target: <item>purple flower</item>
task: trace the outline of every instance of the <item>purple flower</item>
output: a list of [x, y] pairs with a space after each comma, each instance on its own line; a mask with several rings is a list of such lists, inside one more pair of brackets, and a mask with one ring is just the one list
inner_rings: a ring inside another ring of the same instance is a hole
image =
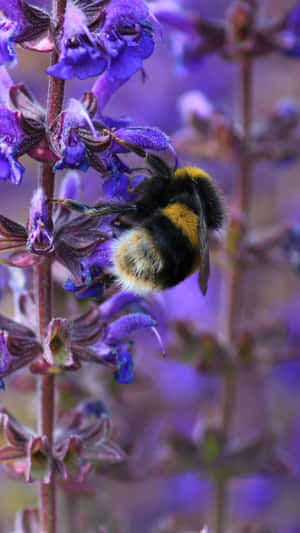
[[109, 60], [108, 73], [108, 77], [110, 81], [121, 80], [126, 80], [142, 67], [143, 60], [147, 58], [152, 54], [154, 47], [154, 42], [152, 34], [153, 30], [150, 21], [150, 14], [147, 6], [142, 0], [112, 0], [107, 7], [105, 21], [98, 34], [98, 38], [105, 50]]
[[165, 350], [163, 346], [161, 338], [156, 328], [156, 321], [149, 315], [139, 312], [141, 313], [132, 313], [122, 316], [109, 324], [104, 333], [103, 342], [108, 346], [117, 348], [119, 346], [134, 333], [142, 329], [151, 329], [155, 335], [161, 347], [163, 355], [165, 355]]
[[130, 353], [125, 350], [120, 350], [117, 355], [116, 368], [117, 366], [114, 376], [115, 381], [122, 383], [131, 383], [133, 380], [133, 369], [134, 365], [132, 357]]
[[83, 9], [71, 2], [67, 6], [64, 18], [63, 29], [62, 35], [60, 41], [60, 51], [58, 63], [48, 68], [46, 72], [55, 77], [66, 80], [75, 77], [82, 79], [101, 74], [105, 69], [107, 65], [107, 61], [98, 45], [95, 35], [91, 33], [88, 27], [89, 23]]
[[68, 279], [63, 288], [69, 292], [73, 293], [78, 298], [95, 298], [100, 299], [103, 295], [105, 285], [104, 284], [104, 271], [105, 267], [111, 266], [111, 245], [110, 241], [105, 241], [96, 247], [92, 254], [84, 258], [81, 262], [81, 283], [75, 283], [70, 279]]
[[156, 323], [151, 316], [142, 313], [135, 313], [131, 314], [125, 315], [117, 319], [108, 325], [104, 340], [105, 343], [110, 346], [117, 346], [120, 342], [129, 337], [133, 333], [138, 330], [147, 328], [151, 328], [155, 327]]
[[30, 252], [37, 255], [49, 253], [54, 250], [53, 243], [53, 225], [46, 200], [44, 192], [42, 188], [38, 188], [35, 192], [32, 199], [28, 222], [28, 234], [27, 247]]
[[93, 92], [85, 94], [81, 101], [71, 98], [67, 107], [55, 120], [50, 126], [49, 137], [51, 148], [58, 160], [54, 167], [54, 170], [70, 167], [85, 171], [91, 166], [106, 178], [103, 189], [104, 194], [110, 197], [119, 197], [129, 202], [133, 197], [132, 185], [136, 185], [136, 178], [129, 180], [128, 175], [133, 171], [120, 159], [118, 154], [123, 154], [132, 151], [143, 150], [164, 151], [168, 148], [173, 151], [167, 136], [157, 128], [143, 127], [125, 127], [130, 123], [129, 119], [117, 120], [99, 115], [95, 118], [97, 109], [97, 97]]
[[16, 55], [13, 47], [13, 43], [14, 39], [17, 34], [17, 30], [18, 24], [8, 19], [2, 15], [0, 19], [0, 60], [2, 65], [5, 62], [16, 62]]
[[96, 132], [91, 119], [86, 109], [83, 104], [77, 100], [71, 98], [65, 111], [58, 118], [55, 123], [58, 128], [58, 138], [54, 139], [58, 146], [58, 150], [54, 144], [54, 150], [56, 154], [61, 156], [60, 160], [56, 163], [54, 168], [55, 170], [62, 169], [66, 167], [75, 168], [85, 172], [89, 167], [89, 162], [85, 145], [80, 138], [78, 132], [79, 128], [89, 127], [92, 133], [92, 134], [96, 136]]
[[109, 320], [118, 314], [122, 311], [129, 305], [134, 304], [141, 302], [142, 298], [135, 293], [127, 292], [121, 292], [117, 293], [108, 299], [103, 303], [99, 306], [102, 320]]
[[86, 172], [91, 164], [98, 172], [104, 172], [105, 168], [100, 160], [94, 153], [104, 151], [111, 141], [109, 134], [101, 135], [101, 132], [97, 131], [92, 119], [96, 113], [97, 105], [97, 101], [94, 93], [86, 93], [80, 101], [73, 98], [70, 99], [66, 109], [61, 113], [57, 117], [50, 127], [49, 134], [49, 139], [52, 149], [58, 160], [54, 167], [54, 170], [63, 169], [66, 167], [75, 168]]
[[288, 229], [283, 238], [282, 243], [282, 248], [284, 255], [289, 263], [294, 267], [296, 274], [300, 274], [300, 225], [299, 223]]
[[291, 57], [296, 57], [296, 58], [300, 57], [300, 2], [297, 2], [295, 6], [291, 10], [289, 14], [285, 28], [285, 46], [284, 53]]
[[97, 418], [95, 419], [99, 419], [103, 414], [107, 415], [109, 413], [107, 408], [103, 401], [99, 399], [92, 399], [90, 400], [84, 401], [80, 406], [81, 410], [82, 411], [85, 417], [90, 417], [92, 416]]
[[[157, 128], [147, 127], [129, 127], [127, 128], [120, 128], [114, 132], [115, 137], [132, 144], [139, 148], [146, 150], [165, 151], [170, 145], [168, 136], [161, 131]], [[130, 151], [123, 146], [122, 146], [116, 141], [115, 141], [110, 149], [111, 153], [125, 153]]]
[[115, 79], [112, 83], [108, 75], [108, 71], [105, 71], [102, 76], [99, 77], [95, 82], [92, 88], [92, 92], [96, 95], [98, 104], [98, 115], [101, 111], [103, 109], [110, 99], [113, 93], [123, 85], [127, 80], [119, 80]]
[[9, 180], [14, 184], [19, 184], [25, 171], [24, 167], [16, 160], [19, 145], [23, 138], [23, 134], [19, 125], [15, 114], [3, 106], [0, 106], [0, 179], [5, 180]]
[[50, 20], [48, 15], [43, 11], [35, 7], [30, 6], [23, 0], [11, 0], [8, 2], [4, 0], [0, 0], [0, 64], [7, 62], [16, 63], [16, 54], [13, 47], [14, 42], [20, 43], [31, 40], [44, 32], [48, 28]]
[[[169, 148], [173, 151], [168, 138], [164, 133], [157, 128], [128, 127], [118, 129], [114, 132], [114, 136], [111, 143], [103, 154], [102, 158], [107, 169], [111, 174], [110, 178], [106, 180], [103, 186], [103, 193], [109, 197], [118, 197], [128, 201], [134, 198], [134, 188], [141, 180], [141, 176], [130, 179], [125, 174], [129, 174], [133, 171], [120, 159], [118, 154], [129, 153], [131, 145], [146, 151], [150, 150], [157, 151], [165, 151]], [[116, 138], [128, 143], [128, 147], [118, 142]]]
[[92, 275], [89, 279], [83, 279], [84, 282], [76, 284], [69, 277], [63, 286], [63, 288], [68, 292], [73, 293], [75, 297], [82, 299], [83, 298], [95, 298], [99, 299], [103, 296], [104, 288], [103, 282], [93, 280]]
[[117, 167], [119, 166], [115, 164], [113, 167], [113, 176], [106, 180], [103, 185], [102, 190], [103, 194], [109, 198], [122, 198], [125, 200], [131, 200], [131, 195], [128, 191], [129, 183], [129, 179], [124, 173], [118, 172]]
[[142, 67], [143, 60], [147, 58], [152, 54], [154, 47], [149, 9], [143, 0], [111, 0], [106, 6], [99, 10], [97, 14], [91, 15], [93, 10], [88, 8], [87, 4], [80, 2], [76, 4], [69, 2], [64, 19], [62, 32], [57, 31], [57, 39], [59, 50], [59, 59], [57, 64], [52, 66], [47, 69], [48, 74], [63, 79], [69, 79], [76, 77], [83, 79], [101, 74], [107, 69], [109, 81], [126, 80]]
[[77, 168], [80, 170], [85, 172], [89, 167], [89, 164], [86, 153], [86, 150], [84, 146], [80, 141], [75, 131], [71, 128], [68, 133], [68, 135], [65, 140], [66, 143], [63, 160], [59, 162], [55, 165], [55, 170], [64, 169], [66, 166], [72, 168]]

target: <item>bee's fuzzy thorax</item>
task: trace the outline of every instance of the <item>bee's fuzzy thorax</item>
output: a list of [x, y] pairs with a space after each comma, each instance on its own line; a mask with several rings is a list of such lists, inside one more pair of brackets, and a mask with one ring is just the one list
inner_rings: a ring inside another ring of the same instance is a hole
[[196, 167], [189, 166], [185, 167], [178, 167], [174, 174], [174, 177], [178, 179], [184, 178], [188, 175], [190, 179], [205, 179], [210, 181], [211, 183], [212, 179], [209, 174], [204, 171], [203, 170]]
[[179, 178], [180, 183], [188, 190], [189, 184], [193, 180], [200, 198], [204, 205], [207, 223], [208, 228], [214, 230], [220, 229], [222, 226], [225, 218], [222, 198], [216, 184], [212, 178], [204, 171], [195, 167], [183, 167], [177, 169], [174, 175], [175, 178]]

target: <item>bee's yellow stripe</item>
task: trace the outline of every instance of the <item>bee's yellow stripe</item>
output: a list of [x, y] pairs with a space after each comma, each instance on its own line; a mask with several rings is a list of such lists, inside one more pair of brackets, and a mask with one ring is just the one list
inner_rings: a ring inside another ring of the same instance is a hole
[[175, 171], [174, 176], [176, 178], [186, 178], [187, 176], [191, 179], [208, 179], [210, 182], [212, 179], [209, 174], [208, 174], [204, 171], [196, 167], [180, 167]]
[[197, 249], [199, 248], [198, 227], [198, 216], [187, 206], [183, 204], [179, 203], [173, 203], [162, 209], [162, 214], [168, 217], [175, 226], [181, 230], [182, 234], [186, 236], [193, 247]]

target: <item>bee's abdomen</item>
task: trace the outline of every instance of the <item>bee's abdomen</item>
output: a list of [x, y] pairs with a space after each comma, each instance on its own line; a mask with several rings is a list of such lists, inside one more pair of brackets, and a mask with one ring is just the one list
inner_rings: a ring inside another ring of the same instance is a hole
[[159, 286], [158, 275], [163, 267], [163, 259], [158, 248], [156, 246], [151, 235], [147, 229], [140, 227], [125, 232], [116, 242], [113, 253], [114, 272], [123, 289], [128, 290], [132, 290], [141, 294], [145, 294], [154, 290], [159, 290], [164, 287]]
[[151, 220], [151, 232], [154, 239], [164, 261], [163, 267], [159, 273], [159, 278], [161, 285], [165, 288], [174, 286], [190, 275], [199, 265], [199, 243], [197, 225], [198, 227], [198, 218], [196, 214], [184, 204], [178, 203], [174, 203], [167, 206]]
[[144, 222], [141, 227], [127, 231], [116, 242], [113, 255], [114, 271], [122, 287], [127, 290], [133, 290], [141, 294], [174, 286], [191, 274], [199, 265], [199, 256], [197, 232], [197, 216], [185, 206], [181, 204], [171, 204]]

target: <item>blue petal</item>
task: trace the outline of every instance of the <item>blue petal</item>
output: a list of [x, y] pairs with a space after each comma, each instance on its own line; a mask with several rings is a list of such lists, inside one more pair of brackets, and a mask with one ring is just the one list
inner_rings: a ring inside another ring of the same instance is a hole
[[100, 299], [103, 295], [103, 289], [104, 291], [103, 283], [96, 283], [91, 285], [79, 284], [74, 284], [72, 280], [68, 279], [63, 287], [67, 291], [73, 293], [76, 297], [80, 299], [85, 298], [95, 298]]
[[142, 67], [143, 60], [150, 56], [152, 54], [154, 47], [154, 41], [152, 36], [147, 30], [142, 30], [141, 35], [138, 41], [127, 43], [120, 51], [116, 58], [111, 58], [110, 65], [108, 71], [108, 78], [112, 81], [125, 79], [130, 77]]
[[114, 374], [114, 378], [116, 382], [123, 383], [131, 383], [133, 380], [133, 372], [134, 364], [132, 359], [132, 355], [128, 352], [123, 350], [118, 353], [117, 358], [117, 363], [116, 361], [117, 368]]
[[106, 406], [102, 400], [98, 400], [92, 399], [94, 400], [89, 400], [84, 402], [82, 406], [84, 415], [89, 416], [93, 415], [97, 417], [95, 418], [100, 418], [102, 414], [108, 414], [108, 410]]
[[73, 146], [66, 146], [66, 147], [63, 153], [63, 158], [57, 162], [54, 166], [54, 170], [60, 170], [66, 167], [73, 168], [86, 172], [89, 167], [89, 161], [86, 154], [86, 150], [83, 144], [79, 142]]
[[10, 179], [11, 173], [11, 165], [7, 157], [2, 153], [0, 153], [0, 179], [5, 180], [6, 180]]
[[299, 58], [300, 56], [300, 43], [298, 40], [293, 46], [285, 51], [284, 54], [289, 57], [295, 58]]
[[[157, 128], [151, 127], [131, 127], [127, 128], [123, 128], [115, 131], [115, 135], [121, 139], [126, 141], [139, 147], [145, 150], [150, 150], [163, 151], [167, 149], [170, 144], [168, 136], [161, 131]], [[116, 144], [116, 151], [117, 149], [117, 142]]]
[[8, 150], [4, 150], [0, 148], [0, 180], [10, 180], [12, 183], [17, 185], [21, 183], [22, 179], [25, 169], [19, 162], [14, 159], [12, 154], [10, 154]]
[[107, 345], [114, 346], [118, 345], [121, 341], [127, 338], [135, 332], [141, 329], [149, 328], [153, 329], [156, 324], [152, 317], [143, 313], [131, 313], [123, 316], [112, 322], [108, 326], [105, 341]]
[[111, 244], [112, 246], [111, 240], [107, 240], [100, 244], [93, 250], [92, 254], [86, 257], [81, 263], [82, 267], [82, 271], [83, 275], [86, 275], [87, 268], [88, 269], [93, 272], [96, 276], [100, 274], [104, 268], [112, 267], [112, 251]]
[[128, 178], [125, 174], [121, 174], [117, 177], [114, 176], [105, 181], [102, 187], [102, 191], [105, 196], [112, 198], [112, 197], [125, 198], [128, 194], [128, 186], [129, 182]]
[[131, 304], [139, 302], [143, 299], [138, 295], [132, 292], [118, 292], [112, 296], [99, 306], [101, 314], [101, 318], [105, 320], [109, 320], [119, 313], [124, 310], [124, 308]]
[[13, 45], [14, 37], [16, 36], [16, 32], [17, 24], [12, 22], [8, 19], [1, 17], [0, 22], [0, 66], [5, 62], [11, 62], [16, 63], [16, 54], [14, 50]]
[[82, 42], [79, 36], [78, 40], [80, 45], [76, 48], [66, 47], [65, 53], [60, 56], [58, 63], [50, 67], [46, 71], [47, 73], [57, 78], [65, 80], [76, 77], [82, 80], [86, 79], [89, 77], [99, 75], [103, 73], [107, 65], [107, 59], [102, 54], [102, 53], [92, 46]]
[[99, 113], [98, 118], [98, 119], [102, 120], [106, 127], [111, 130], [113, 129], [117, 129], [125, 127], [125, 128], [131, 125], [133, 121], [132, 118], [128, 117], [123, 117], [117, 118], [117, 119], [106, 116], [100, 116], [100, 114]]

